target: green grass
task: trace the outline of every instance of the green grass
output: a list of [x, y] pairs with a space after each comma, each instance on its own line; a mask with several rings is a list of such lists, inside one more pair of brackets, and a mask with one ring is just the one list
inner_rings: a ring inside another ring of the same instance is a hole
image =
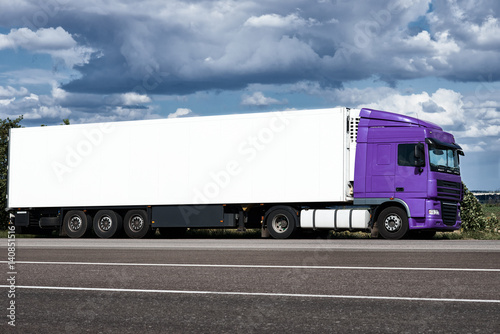
[[466, 231], [468, 232], [460, 231], [456, 231], [453, 233], [437, 233], [434, 239], [458, 240], [500, 240], [500, 233], [496, 233], [480, 231]]
[[[38, 237], [40, 236], [29, 234], [17, 234], [16, 232], [15, 237], [18, 238], [33, 238]], [[0, 230], [0, 238], [7, 238], [8, 236], [8, 231], [6, 230]]]
[[[249, 229], [244, 232], [240, 232], [234, 229], [189, 229], [183, 237], [184, 238], [245, 238], [249, 239], [256, 238], [254, 239], [261, 238], [261, 229]], [[328, 233], [328, 236], [317, 234], [312, 231], [307, 231], [295, 237], [298, 238], [315, 239], [319, 237], [331, 239], [369, 239], [371, 234], [363, 232], [351, 232], [347, 231], [339, 232], [332, 232]], [[156, 233], [154, 237], [157, 238], [161, 238], [161, 234]]]
[[[231, 229], [194, 229], [186, 232], [185, 236], [182, 238], [202, 238], [229, 239], [236, 238], [257, 239], [261, 238], [261, 234], [260, 229], [250, 229], [245, 232], [241, 232]], [[495, 233], [479, 231], [471, 232], [456, 231], [452, 232], [438, 232], [431, 240], [500, 240], [500, 233]], [[328, 237], [322, 236], [325, 239], [369, 239], [371, 238], [369, 233], [361, 232], [355, 232], [344, 231], [340, 232], [329, 232]], [[317, 234], [307, 232], [303, 234], [295, 237], [301, 239], [314, 239], [319, 238]], [[160, 239], [159, 233], [154, 236]]]
[[500, 204], [483, 204], [482, 206], [485, 217], [491, 217], [493, 213], [497, 218], [500, 218]]

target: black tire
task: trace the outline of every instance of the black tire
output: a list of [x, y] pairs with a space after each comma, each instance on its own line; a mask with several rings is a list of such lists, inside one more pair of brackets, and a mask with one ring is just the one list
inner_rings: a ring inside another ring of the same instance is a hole
[[103, 238], [110, 238], [114, 236], [121, 230], [122, 226], [122, 220], [120, 215], [115, 212], [111, 210], [99, 210], [95, 216], [93, 222], [93, 228], [94, 232], [98, 237]]
[[82, 211], [78, 210], [71, 210], [66, 213], [64, 217], [63, 224], [63, 228], [67, 235], [71, 238], [79, 238], [85, 235], [88, 230], [89, 230], [90, 226], [89, 221], [91, 221], [90, 217]]
[[266, 221], [267, 228], [271, 236], [276, 239], [284, 239], [292, 237], [298, 229], [297, 226], [298, 221], [298, 217], [296, 213], [292, 208], [288, 207], [279, 207], [271, 209], [267, 216]]
[[398, 207], [390, 207], [383, 210], [380, 214], [378, 218], [377, 222], [379, 233], [384, 239], [402, 239], [407, 235], [409, 230], [408, 219], [406, 212], [402, 209]]
[[123, 228], [127, 236], [131, 238], [143, 238], [151, 232], [150, 223], [148, 220], [147, 213], [143, 210], [129, 210], [124, 218]]

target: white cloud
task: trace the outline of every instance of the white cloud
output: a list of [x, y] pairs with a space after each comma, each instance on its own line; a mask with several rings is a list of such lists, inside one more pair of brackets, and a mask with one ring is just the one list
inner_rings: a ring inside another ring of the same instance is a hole
[[75, 47], [77, 44], [70, 34], [61, 27], [54, 28], [41, 28], [37, 31], [33, 31], [27, 28], [12, 29], [8, 35], [0, 34], [0, 49], [11, 48], [11, 49], [22, 48], [32, 51], [42, 51], [68, 49]]
[[128, 92], [130, 93], [121, 94], [121, 96], [122, 100], [125, 105], [139, 105], [152, 102], [151, 101], [151, 99], [146, 95], [141, 95], [137, 93], [133, 92]]
[[[359, 89], [355, 88], [341, 90], [325, 91], [325, 96], [330, 99], [333, 97], [342, 105], [358, 108], [369, 108], [404, 114], [437, 124], [454, 135], [458, 143], [467, 142], [466, 147], [474, 152], [480, 152], [487, 149], [491, 151], [500, 151], [499, 145], [492, 145], [492, 141], [500, 137], [500, 112], [494, 107], [500, 104], [494, 101], [485, 101], [482, 105], [478, 105], [473, 108], [466, 107], [464, 102], [465, 98], [462, 94], [453, 90], [441, 88], [432, 93], [425, 92], [410, 94], [403, 94], [395, 89], [384, 87]], [[348, 102], [359, 102], [359, 104], [353, 104]]]
[[266, 14], [259, 16], [253, 16], [248, 19], [244, 24], [246, 26], [258, 27], [259, 28], [263, 27], [278, 28], [295, 28], [307, 25], [311, 25], [316, 23], [316, 20], [312, 19], [306, 20], [296, 14], [290, 14], [286, 16], [282, 16], [278, 14]]
[[435, 57], [440, 56], [447, 56], [453, 53], [456, 53], [460, 51], [460, 48], [450, 35], [449, 31], [437, 32], [433, 39], [428, 31], [423, 31], [415, 36], [411, 37], [406, 40], [407, 51], [419, 50], [424, 51], [429, 53]]
[[63, 100], [67, 98], [68, 94], [66, 91], [57, 86], [58, 85], [53, 84], [51, 93], [52, 97], [56, 100]]
[[66, 82], [71, 79], [71, 75], [67, 73], [63, 73], [58, 71], [36, 68], [22, 68], [24, 69], [2, 72], [2, 76], [5, 77], [7, 82], [12, 85], [46, 85], [53, 86], [57, 82]]
[[24, 118], [28, 120], [37, 119], [44, 119], [48, 118], [53, 119], [59, 119], [61, 120], [68, 117], [72, 113], [69, 109], [58, 106], [42, 106], [32, 109], [29, 113], [24, 114]]
[[283, 104], [287, 102], [283, 101], [280, 101], [276, 99], [268, 97], [267, 97], [261, 92], [255, 92], [251, 95], [243, 95], [241, 104], [247, 106], [259, 106], [259, 107], [271, 105], [276, 104]]
[[476, 36], [477, 43], [482, 46], [500, 47], [500, 31], [499, 20], [493, 16], [489, 15], [484, 21], [482, 25], [477, 25], [471, 24], [470, 29], [473, 35]]
[[186, 116], [192, 113], [192, 110], [187, 108], [178, 108], [174, 113], [170, 113], [168, 116], [168, 118], [176, 118], [184, 116]]
[[28, 94], [28, 90], [24, 87], [23, 87], [16, 89], [10, 86], [3, 87], [5, 86], [0, 86], [0, 98], [12, 97], [17, 96], [24, 96]]
[[[328, 99], [342, 105], [348, 106], [365, 105], [374, 101], [378, 101], [386, 99], [399, 94], [399, 93], [396, 89], [388, 87], [375, 87], [359, 88], [354, 87], [350, 88], [346, 88], [341, 90], [335, 89], [325, 91]], [[316, 91], [316, 95], [320, 92]]]
[[484, 147], [484, 143], [483, 145], [477, 144], [478, 145], [470, 144], [461, 144], [461, 146], [464, 151], [465, 152], [469, 153], [476, 152], [483, 152], [485, 151]]
[[30, 93], [30, 95], [25, 97], [24, 98], [25, 101], [31, 100], [35, 101], [39, 101], [39, 96], [33, 93]]
[[0, 99], [0, 105], [4, 106], [8, 106], [11, 102], [15, 101], [15, 98], [10, 98], [12, 99]]
[[137, 109], [131, 108], [125, 108], [118, 106], [107, 110], [106, 112], [94, 113], [95, 114], [84, 112], [72, 112], [71, 122], [72, 124], [91, 123], [109, 122], [128, 121], [134, 120], [155, 119], [163, 118], [151, 110], [146, 110], [141, 108]]
[[44, 53], [49, 54], [54, 58], [63, 60], [70, 69], [76, 65], [82, 65], [88, 63], [91, 55], [95, 50], [89, 47], [79, 46], [72, 36], [60, 26], [56, 28], [41, 28], [36, 31], [33, 31], [27, 28], [12, 29], [8, 34], [0, 34], [0, 50], [5, 49], [15, 49], [22, 48], [35, 53]]

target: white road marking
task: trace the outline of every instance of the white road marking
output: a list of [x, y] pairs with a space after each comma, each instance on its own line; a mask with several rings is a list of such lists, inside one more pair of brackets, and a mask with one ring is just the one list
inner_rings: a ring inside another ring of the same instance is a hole
[[[469, 272], [500, 272], [500, 269], [486, 268], [442, 268], [432, 267], [428, 268], [422, 267], [382, 267], [350, 266], [308, 266], [286, 265], [241, 265], [219, 264], [187, 264], [165, 263], [125, 263], [79, 262], [67, 262], [45, 261], [16, 261], [17, 264], [30, 264], [53, 265], [83, 265], [106, 266], [136, 266], [167, 267], [193, 267], [224, 268], [252, 268], [275, 269], [320, 269], [355, 270], [390, 270], [413, 271], [436, 271]], [[8, 261], [0, 261], [0, 263], [8, 263]]]
[[[144, 293], [186, 294], [219, 295], [250, 296], [275, 297], [289, 297], [312, 298], [348, 299], [381, 300], [412, 301], [445, 302], [480, 303], [500, 303], [500, 300], [476, 299], [435, 298], [407, 297], [372, 296], [338, 295], [301, 294], [279, 293], [223, 292], [225, 291], [196, 291], [145, 289], [130, 289], [108, 288], [65, 287], [47, 286], [16, 286], [16, 289], [30, 289], [53, 290], [87, 291], [99, 292], [121, 292]], [[0, 285], [0, 288], [6, 288], [11, 287], [8, 285]]]

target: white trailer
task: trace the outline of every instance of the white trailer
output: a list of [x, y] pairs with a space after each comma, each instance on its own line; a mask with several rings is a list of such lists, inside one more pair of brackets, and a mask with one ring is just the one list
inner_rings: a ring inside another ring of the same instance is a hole
[[[62, 228], [70, 237], [80, 237], [92, 228], [99, 237], [111, 237], [123, 228], [130, 237], [143, 237], [152, 229], [239, 227], [267, 226], [273, 237], [282, 238], [290, 236], [300, 225], [301, 210], [303, 227], [316, 228], [314, 214], [307, 209], [324, 209], [352, 203], [352, 187], [356, 141], [355, 126], [359, 111], [344, 108], [292, 111], [137, 121], [11, 129], [9, 147], [8, 206], [16, 214], [16, 227]], [[356, 227], [368, 228], [367, 209], [352, 215]], [[352, 221], [334, 227], [353, 227]]]

